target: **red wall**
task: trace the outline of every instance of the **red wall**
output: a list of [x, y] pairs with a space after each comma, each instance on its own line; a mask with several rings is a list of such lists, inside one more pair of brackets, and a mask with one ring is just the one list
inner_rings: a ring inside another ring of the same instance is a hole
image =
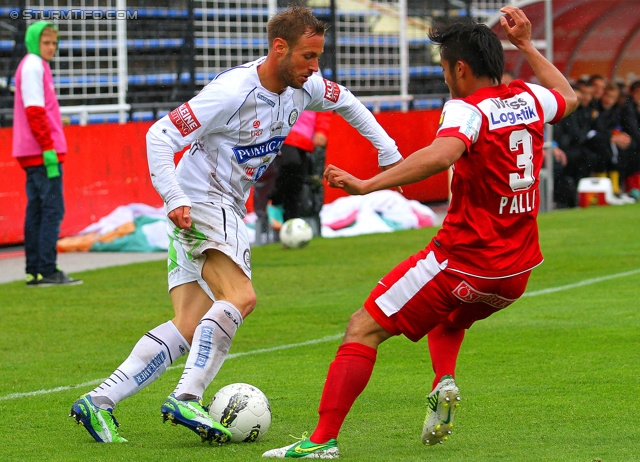
[[[361, 178], [368, 178], [378, 173], [377, 152], [371, 143], [361, 135], [338, 115], [333, 115], [327, 150], [326, 160], [327, 164], [331, 163]], [[441, 110], [431, 110], [429, 111], [393, 112], [384, 112], [375, 115], [377, 119], [387, 132], [396, 142], [401, 154], [405, 157], [417, 150], [430, 144], [434, 138], [438, 127]], [[444, 201], [448, 199], [448, 174], [444, 172], [418, 183], [403, 187], [404, 196], [422, 202], [433, 202]], [[327, 187], [325, 191], [325, 203], [333, 202], [336, 198], [348, 195], [341, 190]]]
[[[69, 149], [64, 162], [64, 188], [66, 211], [61, 228], [61, 237], [76, 234], [90, 224], [113, 211], [118, 206], [138, 202], [160, 207], [163, 203], [151, 183], [146, 158], [145, 135], [152, 122], [136, 122], [122, 125], [112, 124], [64, 127]], [[25, 183], [25, 173], [11, 155], [12, 128], [2, 128], [0, 132], [0, 169], [2, 180], [0, 184], [0, 245], [21, 243], [23, 239], [23, 227], [26, 204]], [[338, 115], [333, 115], [326, 160], [363, 178], [378, 173], [376, 150]], [[396, 141], [401, 153], [405, 156], [431, 142], [436, 133], [440, 111], [416, 111], [405, 113], [382, 113], [376, 115], [381, 124]], [[442, 201], [447, 199], [448, 191], [446, 172], [417, 184], [405, 187], [405, 196], [423, 202]], [[326, 203], [346, 194], [339, 190], [326, 188]]]
[[[118, 206], [140, 201], [153, 206], [161, 206], [162, 202], [152, 185], [146, 161], [145, 134], [152, 123], [131, 123], [123, 125], [111, 124], [80, 126], [68, 126], [64, 128], [69, 149], [63, 166], [63, 180], [66, 212], [61, 227], [61, 236], [75, 235], [87, 226], [113, 211]], [[0, 184], [0, 244], [19, 243], [23, 241], [23, 229], [26, 205], [25, 181], [27, 175], [11, 155], [12, 128], [2, 128], [0, 132], [0, 169], [3, 180]]]

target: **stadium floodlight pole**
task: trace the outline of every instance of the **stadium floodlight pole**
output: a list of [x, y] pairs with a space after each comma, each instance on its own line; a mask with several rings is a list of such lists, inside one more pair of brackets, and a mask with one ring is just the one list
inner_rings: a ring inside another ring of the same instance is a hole
[[[128, 58], [127, 51], [127, 23], [128, 19], [126, 18], [118, 18], [116, 21], [117, 43], [118, 87], [118, 104], [120, 108], [118, 112], [119, 116], [119, 122], [122, 124], [126, 122], [127, 115], [126, 104], [126, 99], [128, 88], [128, 67], [127, 62]], [[126, 11], [126, 0], [116, 0], [116, 7], [117, 11]]]
[[398, 8], [399, 8], [399, 32], [401, 79], [400, 84], [400, 88], [402, 99], [401, 106], [402, 112], [406, 112], [408, 109], [408, 95], [409, 73], [409, 59], [407, 33], [407, 0], [399, 0]]
[[[553, 139], [553, 125], [547, 124], [545, 128], [546, 146], [548, 146], [546, 153], [546, 163], [545, 168], [548, 174], [546, 185], [544, 185], [546, 192], [546, 197], [544, 197], [544, 203], [540, 204], [543, 212], [553, 210], [554, 180], [554, 166], [553, 147], [552, 143]], [[545, 55], [549, 62], [553, 62], [553, 17], [552, 0], [544, 0], [545, 2]]]

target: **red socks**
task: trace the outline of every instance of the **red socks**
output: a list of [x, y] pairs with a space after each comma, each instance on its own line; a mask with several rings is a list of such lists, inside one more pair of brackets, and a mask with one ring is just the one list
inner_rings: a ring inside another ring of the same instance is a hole
[[309, 439], [316, 443], [323, 443], [337, 437], [344, 420], [356, 399], [365, 388], [371, 376], [376, 359], [377, 350], [356, 342], [349, 342], [341, 345], [338, 350], [334, 360], [330, 365], [324, 387], [319, 407], [319, 421], [317, 427]]
[[432, 389], [436, 387], [441, 378], [445, 375], [450, 375], [455, 377], [455, 368], [459, 351], [465, 334], [465, 329], [449, 328], [439, 324], [428, 333], [428, 343], [433, 367], [435, 374]]
[[[319, 420], [316, 428], [310, 438], [312, 442], [321, 444], [337, 437], [343, 422], [355, 401], [365, 388], [371, 376], [376, 359], [377, 350], [356, 342], [349, 342], [341, 345], [338, 349], [334, 361], [330, 364], [319, 407]], [[443, 375], [450, 375], [455, 377], [455, 368], [459, 351], [465, 334], [465, 329], [448, 328], [438, 324], [428, 335], [428, 342], [433, 366], [435, 373], [434, 388]]]

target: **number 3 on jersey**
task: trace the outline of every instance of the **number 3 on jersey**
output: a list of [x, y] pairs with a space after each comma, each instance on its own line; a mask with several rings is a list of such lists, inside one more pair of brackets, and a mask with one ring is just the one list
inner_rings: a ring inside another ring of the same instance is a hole
[[513, 191], [520, 191], [528, 189], [532, 186], [535, 180], [533, 173], [533, 158], [532, 135], [525, 129], [515, 131], [510, 134], [510, 147], [511, 151], [521, 152], [516, 156], [517, 168], [522, 169], [522, 173], [511, 173], [509, 176], [509, 184]]

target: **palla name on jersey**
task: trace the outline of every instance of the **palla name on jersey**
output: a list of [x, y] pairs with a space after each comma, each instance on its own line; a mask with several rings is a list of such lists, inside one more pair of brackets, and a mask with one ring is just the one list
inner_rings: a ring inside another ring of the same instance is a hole
[[499, 214], [507, 213], [512, 214], [530, 212], [535, 209], [536, 197], [536, 190], [532, 190], [509, 197], [507, 196], [502, 196], [500, 200]]

